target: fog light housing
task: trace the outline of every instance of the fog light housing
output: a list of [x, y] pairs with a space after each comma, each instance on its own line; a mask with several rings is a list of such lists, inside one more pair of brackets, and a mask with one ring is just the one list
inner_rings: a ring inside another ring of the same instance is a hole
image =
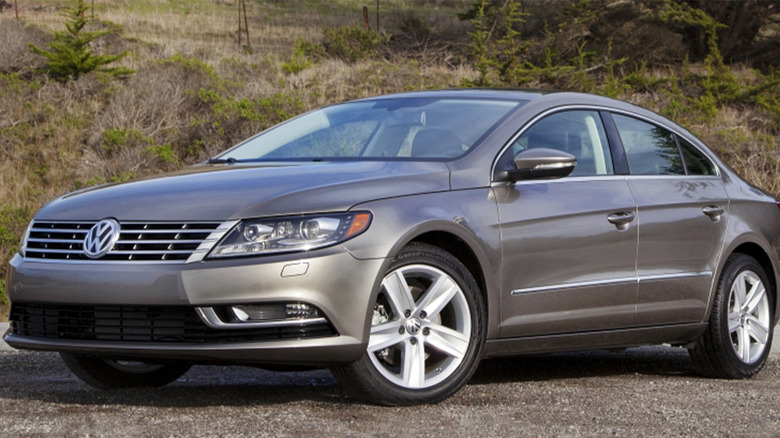
[[280, 303], [276, 304], [238, 305], [228, 307], [228, 319], [234, 322], [259, 322], [301, 319], [318, 318], [322, 316], [316, 307], [303, 303]]

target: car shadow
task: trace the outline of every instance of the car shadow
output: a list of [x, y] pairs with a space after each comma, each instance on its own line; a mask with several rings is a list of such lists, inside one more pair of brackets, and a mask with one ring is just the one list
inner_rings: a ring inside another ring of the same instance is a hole
[[686, 349], [681, 348], [665, 347], [644, 347], [619, 350], [600, 350], [566, 353], [556, 353], [488, 359], [482, 361], [470, 383], [475, 384], [484, 384], [514, 382], [531, 382], [578, 378], [616, 376], [628, 374], [635, 374], [663, 376], [679, 376], [688, 377], [697, 375]]
[[[77, 410], [98, 406], [117, 405], [158, 407], [269, 406], [302, 401], [329, 404], [361, 404], [346, 395], [328, 370], [322, 370], [288, 373], [274, 372], [256, 368], [233, 366], [196, 366], [176, 382], [161, 388], [143, 388], [102, 391], [91, 388], [74, 377], [54, 353], [19, 352], [0, 357], [0, 398], [41, 401], [67, 405]], [[547, 354], [483, 360], [468, 385], [482, 385], [562, 380], [579, 378], [643, 374], [654, 376], [691, 376], [695, 374], [686, 350], [679, 348], [652, 347], [615, 351], [599, 351]]]

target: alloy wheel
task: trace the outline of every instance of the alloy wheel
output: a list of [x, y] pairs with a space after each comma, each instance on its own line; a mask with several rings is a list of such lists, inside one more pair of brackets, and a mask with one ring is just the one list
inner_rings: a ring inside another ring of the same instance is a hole
[[380, 294], [375, 306], [367, 351], [373, 365], [388, 381], [407, 389], [419, 389], [431, 387], [445, 380], [457, 370], [468, 351], [472, 324], [468, 302], [457, 282], [445, 272], [435, 267], [422, 264], [414, 264], [397, 268], [384, 277]]

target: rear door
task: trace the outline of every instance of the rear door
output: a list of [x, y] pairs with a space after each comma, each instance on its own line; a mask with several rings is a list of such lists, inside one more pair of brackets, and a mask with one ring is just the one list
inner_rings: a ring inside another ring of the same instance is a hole
[[637, 325], [655, 325], [702, 321], [705, 317], [712, 280], [721, 252], [728, 219], [728, 199], [716, 166], [700, 151], [688, 141], [664, 128], [648, 121], [619, 114], [612, 114], [623, 146], [631, 174], [628, 184], [638, 205], [639, 244], [637, 262], [638, 286]]
[[523, 181], [497, 185], [493, 188], [501, 221], [502, 251], [501, 281], [502, 285], [501, 337], [511, 337], [591, 331], [628, 327], [634, 324], [637, 287], [636, 274], [637, 229], [635, 220], [636, 206], [624, 175], [616, 175], [600, 112], [588, 110], [569, 110], [554, 113], [542, 118], [525, 131], [500, 158], [497, 167], [509, 164], [515, 154], [525, 149], [541, 147], [563, 150], [576, 156], [579, 160], [571, 176], [555, 180]]

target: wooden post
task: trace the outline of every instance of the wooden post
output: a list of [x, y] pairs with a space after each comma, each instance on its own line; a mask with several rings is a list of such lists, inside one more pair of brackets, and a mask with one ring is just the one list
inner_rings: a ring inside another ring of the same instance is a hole
[[367, 6], [363, 6], [363, 15], [365, 28], [366, 30], [370, 29], [370, 25], [368, 12], [368, 8]]
[[238, 43], [239, 47], [241, 46], [242, 34], [242, 12], [243, 14], [244, 30], [246, 35], [247, 47], [251, 48], [249, 36], [248, 24], [248, 20], [246, 10], [246, 4], [245, 0], [239, 0], [238, 5]]
[[91, 17], [94, 21], [94, 0], [92, 0], [91, 13]]
[[379, 13], [380, 1], [378, 0], [376, 0], [376, 29], [377, 33], [380, 32], [380, 11]]
[[244, 21], [244, 25], [246, 33], [247, 47], [251, 49], [248, 26], [248, 22], [246, 10], [246, 0], [241, 0], [242, 5], [243, 7]]
[[18, 5], [18, 1], [16, 0], [14, 0], [15, 15], [17, 20], [19, 20]]

